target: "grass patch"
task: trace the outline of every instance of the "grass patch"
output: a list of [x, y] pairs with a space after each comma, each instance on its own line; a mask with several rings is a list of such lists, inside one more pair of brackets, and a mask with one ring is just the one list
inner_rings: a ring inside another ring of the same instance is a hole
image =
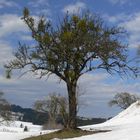
[[70, 130], [64, 129], [65, 130], [61, 130], [47, 134], [38, 136], [37, 137], [33, 137], [24, 139], [25, 140], [50, 140], [54, 138], [61, 138], [59, 139], [70, 138], [79, 137], [81, 136], [95, 134], [95, 133], [108, 132], [108, 130], [102, 130], [90, 131], [79, 129], [74, 130]]

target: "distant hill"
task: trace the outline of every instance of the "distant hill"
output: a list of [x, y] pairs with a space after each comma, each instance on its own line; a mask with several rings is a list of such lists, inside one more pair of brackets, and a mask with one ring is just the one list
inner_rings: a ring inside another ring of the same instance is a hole
[[90, 118], [78, 117], [77, 121], [78, 125], [78, 126], [82, 126], [89, 125], [102, 123], [108, 120], [105, 118]]
[[41, 125], [47, 122], [48, 120], [48, 113], [46, 113], [38, 112], [30, 108], [22, 108], [21, 106], [17, 105], [11, 105], [11, 111], [17, 113], [22, 113], [23, 115], [23, 117], [19, 119], [22, 121], [29, 122], [33, 122], [31, 123]]
[[[24, 115], [18, 120], [28, 122], [32, 122], [34, 124], [42, 125], [46, 123], [47, 122], [49, 117], [48, 114], [49, 113], [44, 113], [36, 111], [30, 108], [22, 108], [21, 106], [17, 105], [11, 105], [11, 111], [17, 113], [21, 113]], [[104, 118], [90, 118], [78, 117], [77, 120], [78, 126], [81, 126], [88, 125], [101, 123], [106, 121], [106, 119]], [[60, 117], [57, 121], [58, 123], [62, 123], [62, 119]]]

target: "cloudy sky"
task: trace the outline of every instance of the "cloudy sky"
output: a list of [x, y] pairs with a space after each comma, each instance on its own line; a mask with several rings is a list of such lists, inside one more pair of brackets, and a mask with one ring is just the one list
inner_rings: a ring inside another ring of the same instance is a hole
[[[70, 14], [84, 11], [89, 10], [91, 12], [99, 14], [104, 20], [106, 24], [125, 27], [126, 31], [127, 29], [128, 37], [129, 51], [130, 57], [134, 57], [138, 46], [140, 45], [140, 0], [75, 0], [22, 0], [0, 0], [0, 74], [0, 90], [4, 92], [7, 99], [12, 103], [26, 107], [32, 107], [34, 101], [38, 99], [42, 99], [46, 97], [49, 93], [55, 92], [60, 93], [66, 95], [66, 88], [65, 83], [61, 82], [55, 76], [51, 76], [48, 80], [47, 78], [41, 79], [35, 78], [35, 75], [28, 74], [20, 78], [19, 77], [22, 72], [23, 71], [19, 71], [13, 74], [12, 79], [9, 80], [5, 78], [5, 75], [3, 65], [13, 58], [12, 54], [18, 45], [19, 40], [22, 43], [29, 43], [32, 39], [28, 30], [28, 29], [21, 19], [22, 15], [22, 11], [24, 7], [28, 7], [30, 10], [32, 15], [36, 17], [43, 15], [45, 15], [47, 19], [51, 20], [53, 24], [57, 24], [58, 20], [63, 17], [68, 10]], [[88, 73], [81, 77], [79, 81], [80, 92], [85, 94], [79, 97], [81, 108], [79, 112], [80, 115], [90, 117], [109, 117], [117, 114], [120, 110], [119, 108], [115, 107], [110, 108], [108, 105], [108, 101], [113, 98], [114, 95], [119, 92], [128, 92], [140, 95], [140, 79], [133, 79], [129, 77], [121, 78], [116, 75], [112, 76], [108, 74], [103, 71]]]

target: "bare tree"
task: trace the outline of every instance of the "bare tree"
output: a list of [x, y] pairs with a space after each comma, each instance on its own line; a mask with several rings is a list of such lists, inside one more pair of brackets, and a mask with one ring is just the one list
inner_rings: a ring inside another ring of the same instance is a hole
[[11, 119], [11, 107], [7, 100], [3, 98], [4, 93], [2, 92], [0, 92], [0, 122], [6, 121], [10, 121]]
[[90, 13], [86, 13], [82, 15], [72, 15], [66, 14], [59, 26], [53, 26], [50, 21], [46, 21], [43, 15], [36, 24], [34, 17], [33, 19], [29, 11], [26, 7], [24, 10], [22, 19], [29, 28], [31, 32], [33, 40], [35, 41], [36, 45], [27, 45], [19, 43], [19, 47], [15, 54], [15, 59], [5, 66], [10, 73], [14, 69], [22, 69], [28, 66], [29, 70], [35, 73], [40, 70], [39, 76], [41, 77], [45, 76], [49, 74], [54, 74], [66, 83], [68, 93], [69, 105], [69, 123], [67, 127], [73, 129], [77, 128], [76, 115], [77, 117], [77, 103], [76, 92], [77, 82], [80, 77], [85, 73], [97, 70], [102, 69], [106, 71], [111, 74], [115, 72], [122, 76], [122, 75], [130, 73], [136, 74], [137, 69], [131, 65], [129, 67], [127, 56], [128, 56], [127, 52], [128, 46], [121, 42], [123, 40], [125, 33], [121, 28], [113, 27], [109, 27], [105, 26], [103, 22], [99, 16], [95, 15], [91, 15]]
[[34, 108], [38, 111], [47, 112], [49, 115], [49, 120], [48, 124], [50, 124], [52, 128], [53, 127], [54, 127], [56, 119], [56, 117], [58, 114], [58, 104], [57, 97], [54, 93], [53, 95], [47, 97], [47, 99], [41, 100], [37, 100], [34, 105]]
[[62, 96], [59, 96], [58, 98], [59, 112], [60, 110], [59, 115], [61, 116], [63, 120], [64, 128], [67, 128], [68, 122], [69, 121], [68, 118], [68, 114], [69, 110], [68, 105], [68, 99]]
[[118, 106], [122, 109], [126, 109], [127, 108], [133, 103], [140, 99], [138, 96], [125, 92], [121, 92], [123, 93], [118, 93], [114, 96], [113, 101], [112, 99], [109, 103], [110, 106], [114, 106], [114, 105]]
[[49, 120], [48, 125], [49, 123], [50, 127], [55, 128], [56, 122], [57, 117], [60, 116], [62, 117], [64, 125], [64, 127], [66, 127], [68, 123], [68, 102], [67, 98], [64, 97], [59, 95], [60, 94], [52, 93], [54, 94], [50, 94], [46, 99], [41, 100], [37, 100], [34, 105], [34, 108], [38, 111], [47, 112], [49, 115]]

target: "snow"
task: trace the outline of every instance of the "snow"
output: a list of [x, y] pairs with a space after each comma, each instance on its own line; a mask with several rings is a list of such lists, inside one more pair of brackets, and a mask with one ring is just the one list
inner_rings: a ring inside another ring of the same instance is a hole
[[[8, 123], [4, 122], [2, 125], [1, 123], [0, 130], [0, 140], [20, 140], [28, 137], [35, 136], [42, 134], [44, 134], [52, 132], [53, 131], [42, 131], [42, 127], [38, 125], [33, 125], [32, 123], [26, 122], [17, 121]], [[28, 132], [24, 132], [24, 127], [27, 126], [29, 131]], [[21, 123], [23, 126], [23, 128], [20, 128]]]
[[[113, 118], [104, 123], [95, 125], [91, 125], [82, 127], [82, 129], [89, 130], [93, 129], [94, 130], [111, 130], [111, 131], [103, 133], [99, 133], [91, 135], [79, 137], [78, 138], [66, 139], [67, 140], [109, 140], [140, 140], [140, 101], [137, 101], [137, 102], [131, 105], [130, 107], [123, 111]], [[41, 126], [34, 125], [31, 123], [29, 123], [17, 121], [14, 124], [14, 122], [9, 125], [11, 126], [6, 126], [4, 123], [1, 127], [0, 125], [0, 140], [20, 140], [27, 137], [40, 135], [40, 131], [43, 134], [49, 133], [53, 131], [43, 131], [41, 130]], [[23, 128], [20, 128], [20, 124], [22, 123], [25, 127], [25, 125], [29, 128], [29, 132], [23, 132]], [[53, 140], [59, 140], [57, 138]]]
[[88, 126], [83, 127], [83, 129], [88, 129], [88, 130], [92, 129], [103, 130], [111, 130], [110, 132], [94, 134], [93, 135], [85, 136], [78, 138], [74, 138], [70, 140], [74, 140], [108, 140], [140, 140], [140, 133], [139, 135], [140, 129], [140, 101], [137, 101], [137, 102], [133, 104], [128, 108], [120, 113], [115, 117], [110, 120], [109, 120], [106, 122], [101, 124]]

